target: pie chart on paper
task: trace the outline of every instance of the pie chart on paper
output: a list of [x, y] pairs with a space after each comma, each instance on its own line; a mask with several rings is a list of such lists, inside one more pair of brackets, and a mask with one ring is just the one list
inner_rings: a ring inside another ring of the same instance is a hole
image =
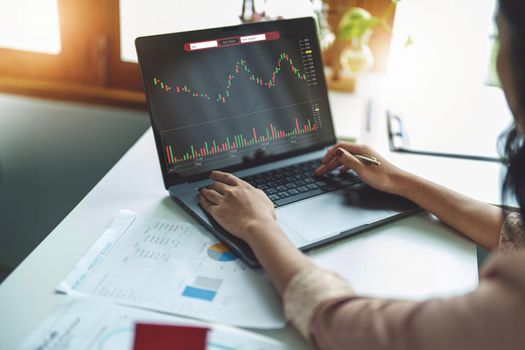
[[232, 261], [237, 259], [237, 256], [232, 252], [229, 249], [225, 244], [221, 243], [216, 243], [207, 248], [207, 252], [208, 256], [212, 259], [217, 261], [224, 262]]

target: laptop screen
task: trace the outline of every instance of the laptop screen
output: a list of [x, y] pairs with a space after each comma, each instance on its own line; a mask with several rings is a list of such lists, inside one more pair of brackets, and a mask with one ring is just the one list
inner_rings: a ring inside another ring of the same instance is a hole
[[199, 174], [207, 174], [212, 170], [242, 168], [320, 148], [335, 142], [335, 138], [323, 74], [323, 69], [314, 21], [311, 17], [214, 29], [137, 38], [136, 44], [159, 155], [166, 185]]

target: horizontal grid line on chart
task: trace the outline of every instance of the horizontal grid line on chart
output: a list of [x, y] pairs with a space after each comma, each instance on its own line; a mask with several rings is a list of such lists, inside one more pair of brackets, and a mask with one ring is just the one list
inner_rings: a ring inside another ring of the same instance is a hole
[[198, 126], [220, 122], [225, 120], [234, 119], [250, 115], [287, 108], [300, 105], [307, 104], [320, 100], [321, 99], [314, 99], [306, 101], [278, 107], [259, 111], [246, 113], [241, 114], [233, 116], [205, 122], [193, 124], [186, 126], [176, 128], [172, 128], [165, 130], [159, 132], [162, 134], [182, 129], [185, 129], [193, 127]]

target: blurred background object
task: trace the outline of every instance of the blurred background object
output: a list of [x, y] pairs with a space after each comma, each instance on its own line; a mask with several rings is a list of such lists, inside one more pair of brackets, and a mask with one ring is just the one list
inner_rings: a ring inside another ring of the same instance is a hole
[[[326, 65], [331, 67], [337, 77], [341, 68], [340, 53], [352, 40], [333, 40], [339, 31], [339, 21], [349, 8], [359, 7], [369, 12], [373, 18], [382, 18], [388, 26], [393, 22], [394, 10], [384, 17], [385, 9], [392, 4], [392, 0], [222, 0], [180, 1], [158, 0], [153, 4], [147, 1], [125, 0], [21, 0], [14, 2], [0, 0], [0, 91], [56, 99], [102, 104], [145, 110], [144, 98], [133, 41], [137, 36], [198, 29], [265, 20], [311, 16], [317, 19], [322, 43], [327, 49], [324, 55]], [[378, 26], [370, 39], [370, 48], [375, 61], [373, 67], [374, 71], [385, 71], [390, 34], [383, 26]], [[366, 44], [362, 49], [371, 57]], [[372, 63], [368, 57], [364, 66]]]
[[[372, 16], [368, 11], [358, 7], [354, 7], [345, 12], [339, 24], [339, 34], [340, 40], [348, 41], [349, 44], [341, 53], [340, 61], [342, 70], [353, 75], [371, 68], [374, 62], [374, 57], [369, 45], [369, 41], [374, 29], [377, 18]], [[336, 75], [334, 72], [334, 79]]]
[[375, 71], [380, 72], [385, 71], [390, 43], [391, 29], [395, 13], [395, 5], [398, 1], [386, 0], [326, 0], [327, 8], [327, 21], [331, 31], [335, 34], [335, 40], [331, 46], [324, 51], [323, 56], [324, 63], [328, 67], [327, 74], [327, 82], [329, 87], [336, 90], [350, 92], [354, 91], [356, 79], [355, 73], [371, 68]]
[[[414, 149], [435, 152], [456, 153], [497, 158], [498, 154], [497, 138], [513, 120], [501, 88], [497, 86], [494, 66], [497, 46], [494, 18], [497, 7], [497, 0], [476, 1], [472, 0], [402, 0], [397, 4], [386, 77], [385, 103], [390, 111], [401, 118], [410, 142], [408, 146]], [[382, 122], [386, 123], [384, 114]]]

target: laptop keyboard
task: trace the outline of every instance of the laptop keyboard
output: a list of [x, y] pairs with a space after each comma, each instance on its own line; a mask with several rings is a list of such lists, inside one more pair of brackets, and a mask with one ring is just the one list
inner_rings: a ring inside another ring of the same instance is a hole
[[332, 172], [322, 176], [315, 176], [315, 170], [321, 165], [321, 160], [317, 159], [269, 171], [242, 178], [243, 180], [264, 191], [272, 202], [277, 206], [281, 206], [342, 188], [345, 188], [363, 182], [352, 170], [346, 173]]

